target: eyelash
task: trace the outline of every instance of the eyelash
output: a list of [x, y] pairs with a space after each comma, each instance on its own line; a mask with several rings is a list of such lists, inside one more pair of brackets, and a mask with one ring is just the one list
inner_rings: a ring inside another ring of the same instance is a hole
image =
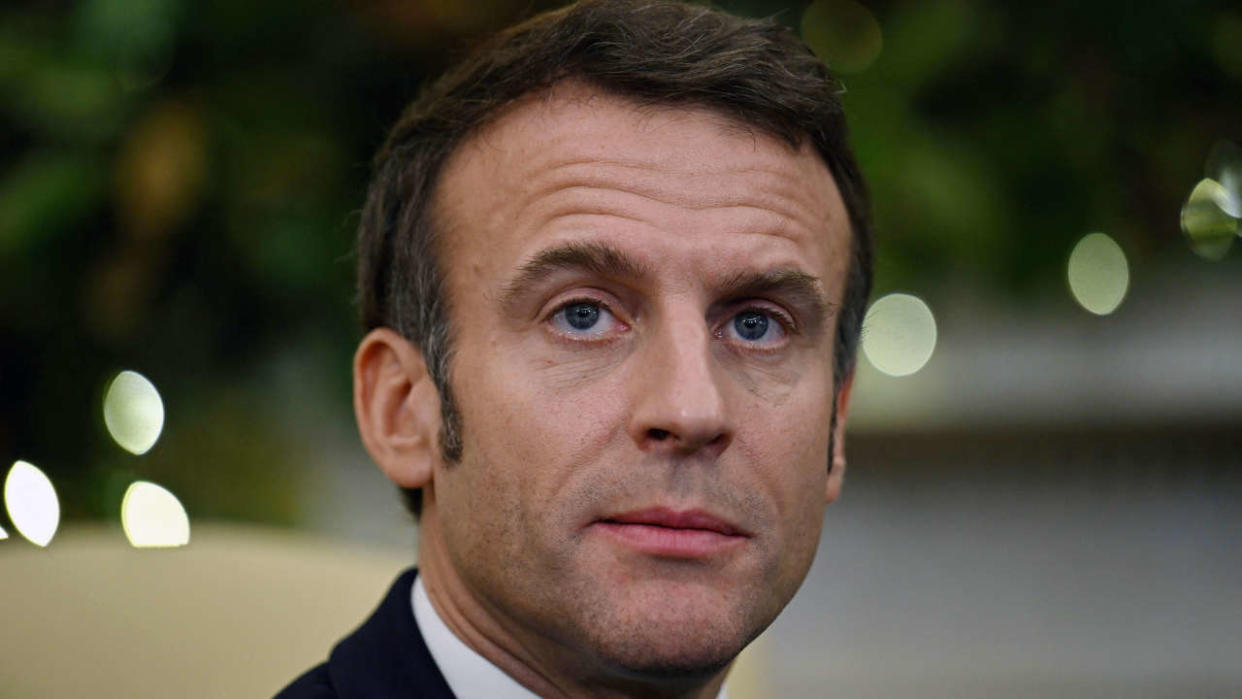
[[[556, 305], [544, 318], [543, 322], [550, 324], [560, 314], [570, 307], [579, 304], [588, 304], [597, 306], [611, 315], [624, 330], [629, 330], [629, 324], [624, 321], [612, 310], [612, 306], [602, 299], [590, 296], [578, 296], [566, 300]], [[607, 341], [608, 337], [572, 337], [567, 333], [556, 331], [557, 335], [571, 342], [597, 342]]]
[[[797, 331], [796, 325], [788, 314], [769, 306], [748, 303], [731, 310], [724, 322], [715, 328], [712, 333], [715, 338], [725, 340], [727, 344], [732, 350], [746, 353], [752, 356], [759, 355], [769, 355], [783, 350]], [[738, 315], [749, 312], [759, 313], [773, 320], [781, 327], [781, 331], [784, 335], [783, 341], [771, 346], [766, 346], [762, 344], [736, 341], [728, 341], [729, 326]]]
[[[729, 322], [739, 314], [752, 312], [764, 314], [778, 323], [787, 337], [797, 334], [797, 325], [789, 315], [775, 308], [751, 302], [734, 308], [727, 316], [725, 323]], [[624, 330], [629, 330], [629, 325], [614, 312], [610, 304], [599, 298], [590, 296], [581, 296], [568, 299], [558, 304], [544, 318], [544, 323], [551, 323], [556, 316], [572, 306], [579, 304], [588, 304], [595, 305], [609, 313]], [[557, 334], [571, 342], [605, 342], [608, 338], [594, 337], [584, 337], [570, 338], [568, 334], [557, 332]], [[723, 323], [712, 331], [713, 336], [721, 340], [728, 328]], [[748, 345], [749, 351], [768, 352], [780, 349]]]
[[728, 318], [732, 318], [739, 314], [749, 312], [755, 312], [765, 314], [778, 322], [783, 328], [786, 333], [792, 335], [797, 331], [797, 327], [792, 318], [787, 314], [773, 307], [753, 304], [749, 304], [735, 310]]

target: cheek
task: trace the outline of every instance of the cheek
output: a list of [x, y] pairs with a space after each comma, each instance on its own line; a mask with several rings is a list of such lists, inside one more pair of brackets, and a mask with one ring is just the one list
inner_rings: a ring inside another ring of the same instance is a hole
[[517, 501], [521, 516], [536, 518], [555, 516], [557, 508], [551, 506], [585, 464], [598, 460], [599, 453], [618, 437], [624, 409], [617, 380], [597, 356], [552, 361], [520, 343], [486, 357], [459, 356], [454, 372], [466, 443], [465, 464], [478, 477], [469, 485], [486, 490], [504, 488], [506, 493], [489, 495]]
[[807, 526], [822, 516], [828, 474], [828, 434], [831, 417], [831, 390], [808, 390], [801, 385], [783, 395], [778, 405], [753, 394], [739, 414], [745, 416], [740, 425], [737, 447], [749, 463], [762, 465], [756, 473], [764, 490], [769, 493], [774, 516], [787, 536], [796, 534]]
[[823, 523], [828, 483], [829, 448], [827, 436], [830, 414], [828, 409], [816, 410], [818, 403], [797, 414], [802, 420], [791, 420], [791, 432], [778, 477], [780, 483], [772, 485], [780, 492], [780, 520], [784, 555], [781, 567], [782, 577], [796, 588], [805, 576], [815, 555]]

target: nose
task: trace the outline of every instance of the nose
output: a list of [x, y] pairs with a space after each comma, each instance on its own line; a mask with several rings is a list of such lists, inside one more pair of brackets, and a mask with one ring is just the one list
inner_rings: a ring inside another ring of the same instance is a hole
[[640, 364], [636, 369], [640, 378], [635, 382], [636, 396], [629, 432], [642, 451], [678, 456], [703, 455], [713, 459], [726, 449], [732, 439], [734, 430], [720, 382], [722, 378], [712, 356], [712, 339], [710, 331], [701, 318], [669, 325], [652, 336], [640, 356]]

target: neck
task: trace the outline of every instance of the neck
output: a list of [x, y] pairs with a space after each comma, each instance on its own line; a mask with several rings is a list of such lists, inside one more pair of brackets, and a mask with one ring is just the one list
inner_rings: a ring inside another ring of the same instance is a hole
[[610, 671], [580, 646], [570, 646], [526, 629], [499, 610], [479, 599], [457, 573], [444, 547], [433, 495], [429, 488], [424, 494], [424, 506], [419, 525], [419, 573], [433, 607], [448, 628], [470, 648], [540, 697], [653, 697], [675, 699], [714, 699], [722, 687], [728, 668], [703, 676], [654, 678]]

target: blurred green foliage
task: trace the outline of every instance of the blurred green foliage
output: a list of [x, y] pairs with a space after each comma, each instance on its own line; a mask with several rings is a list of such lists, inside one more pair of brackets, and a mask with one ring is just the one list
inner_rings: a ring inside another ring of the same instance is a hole
[[[114, 516], [128, 477], [151, 478], [180, 494], [193, 514], [293, 522], [299, 518], [298, 474], [317, 441], [303, 426], [350, 419], [348, 360], [358, 335], [353, 313], [351, 239], [372, 153], [405, 102], [479, 35], [556, 3], [506, 0], [467, 3], [432, 0], [257, 2], [238, 0], [46, 0], [4, 4], [0, 18], [0, 455], [39, 463], [58, 484], [67, 516]], [[1108, 230], [1138, 263], [1186, 253], [1177, 218], [1213, 140], [1242, 137], [1242, 10], [1232, 3], [1183, 1], [1007, 3], [981, 0], [939, 0], [862, 3], [819, 0], [808, 14], [808, 41], [843, 72], [855, 147], [873, 188], [880, 237], [879, 291], [967, 281], [1023, 299], [1060, 287], [1065, 257], [1076, 238], [1091, 230]], [[119, 368], [139, 369], [162, 390], [170, 419], [163, 439], [149, 455], [131, 458], [112, 445], [101, 425], [99, 403], [105, 383]], [[799, 27], [808, 3], [734, 0], [720, 6]], [[316, 387], [289, 391], [278, 367], [290, 356], [309, 369], [292, 382]], [[289, 406], [290, 395], [305, 395], [308, 405]]]

